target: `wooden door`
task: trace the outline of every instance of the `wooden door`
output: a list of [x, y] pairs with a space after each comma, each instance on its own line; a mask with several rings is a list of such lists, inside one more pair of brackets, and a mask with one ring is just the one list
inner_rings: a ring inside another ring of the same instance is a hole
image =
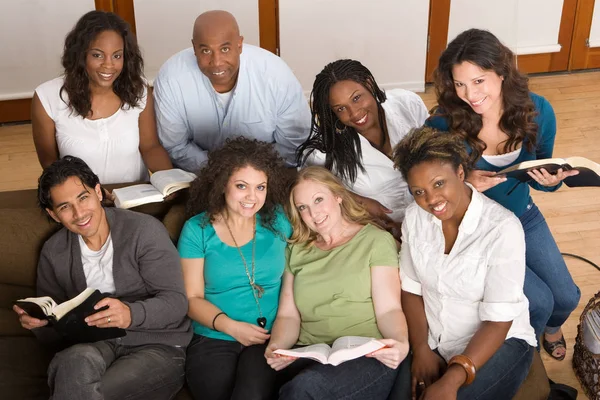
[[[558, 42], [562, 48], [559, 52], [524, 55], [517, 56], [518, 65], [520, 70], [525, 73], [550, 72], [563, 71], [568, 69], [569, 65], [569, 56], [570, 52], [578, 0], [564, 0], [563, 5], [560, 24]], [[433, 78], [432, 74], [437, 65], [439, 57], [447, 45], [451, 0], [430, 0], [430, 11], [426, 68], [426, 82], [432, 82]]]
[[599, 12], [600, 6], [594, 10], [595, 0], [578, 0], [575, 27], [572, 40], [572, 47], [571, 51], [569, 69], [572, 70], [600, 68], [600, 43], [595, 43], [589, 39], [592, 27], [592, 20], [594, 12]]

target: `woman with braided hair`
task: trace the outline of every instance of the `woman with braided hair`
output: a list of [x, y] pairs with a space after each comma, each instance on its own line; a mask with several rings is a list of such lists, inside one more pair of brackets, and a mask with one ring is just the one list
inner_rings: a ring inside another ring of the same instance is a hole
[[406, 134], [411, 128], [420, 127], [429, 115], [419, 96], [409, 91], [398, 89], [385, 93], [377, 84], [371, 72], [357, 60], [343, 59], [328, 64], [316, 77], [311, 94], [312, 116], [311, 136], [298, 149], [298, 165], [321, 165], [335, 173], [366, 207], [371, 214], [399, 239], [398, 224], [402, 221], [405, 208], [413, 200], [399, 171], [394, 170], [391, 159], [392, 149]]

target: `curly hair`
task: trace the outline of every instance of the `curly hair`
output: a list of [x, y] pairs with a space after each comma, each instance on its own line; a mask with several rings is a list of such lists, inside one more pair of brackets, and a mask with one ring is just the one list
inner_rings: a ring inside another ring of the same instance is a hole
[[485, 70], [492, 71], [504, 79], [502, 85], [502, 94], [503, 112], [499, 124], [500, 128], [508, 135], [508, 139], [504, 142], [503, 151], [508, 152], [522, 142], [530, 152], [535, 148], [538, 127], [535, 121], [536, 112], [535, 107], [529, 95], [528, 79], [518, 71], [512, 51], [504, 45], [490, 32], [477, 29], [470, 29], [458, 35], [448, 46], [440, 57], [438, 66], [434, 73], [434, 82], [439, 106], [434, 114], [448, 118], [450, 131], [459, 134], [472, 147], [471, 160], [476, 163], [486, 149], [486, 144], [477, 137], [482, 128], [482, 117], [457, 95], [452, 72], [453, 67], [467, 61]]
[[325, 167], [331, 171], [335, 165], [336, 172], [342, 178], [354, 183], [359, 168], [364, 172], [359, 134], [354, 127], [346, 126], [343, 134], [336, 133], [336, 124], [342, 124], [331, 108], [329, 102], [329, 91], [337, 82], [350, 80], [360, 84], [372, 94], [377, 103], [379, 124], [383, 130], [384, 144], [387, 137], [386, 126], [384, 119], [385, 114], [381, 105], [387, 99], [384, 91], [379, 88], [371, 72], [357, 60], [343, 59], [330, 63], [316, 76], [310, 98], [312, 118], [310, 136], [297, 150], [297, 159], [298, 165], [303, 165], [311, 153], [316, 150], [322, 152], [326, 155]]
[[98, 177], [83, 160], [77, 157], [67, 155], [61, 159], [56, 160], [49, 166], [44, 169], [38, 181], [38, 188], [37, 192], [38, 204], [42, 211], [49, 209], [53, 209], [53, 203], [50, 193], [51, 189], [63, 183], [70, 177], [76, 177], [80, 179], [83, 184], [89, 188], [93, 189], [100, 183]]
[[[91, 95], [88, 75], [86, 71], [86, 59], [90, 45], [100, 33], [107, 31], [113, 31], [119, 34], [123, 39], [124, 46], [123, 51], [124, 64], [121, 72], [113, 84], [113, 92], [121, 99], [121, 107], [127, 106], [132, 108], [138, 106], [143, 97], [146, 84], [143, 74], [143, 60], [135, 38], [127, 22], [114, 13], [99, 11], [90, 11], [80, 18], [73, 29], [66, 36], [62, 58], [62, 64], [64, 68], [64, 83], [60, 90], [61, 98], [75, 114], [85, 118], [91, 111]], [[63, 90], [68, 95], [68, 102], [62, 98]]]
[[374, 220], [363, 206], [356, 201], [351, 194], [337, 177], [327, 169], [317, 166], [310, 166], [299, 171], [295, 181], [292, 186], [289, 196], [287, 208], [288, 213], [293, 230], [293, 234], [289, 240], [290, 243], [305, 243], [309, 248], [317, 238], [317, 233], [309, 228], [303, 221], [295, 205], [294, 198], [294, 190], [302, 181], [309, 180], [325, 186], [332, 192], [335, 197], [340, 197], [342, 200], [340, 205], [343, 219], [362, 225], [371, 224], [381, 228]]
[[186, 206], [186, 219], [203, 212], [207, 212], [207, 217], [204, 222], [206, 224], [214, 222], [217, 215], [227, 208], [224, 192], [229, 179], [235, 171], [248, 166], [265, 173], [268, 179], [265, 203], [258, 213], [261, 217], [261, 224], [274, 232], [278, 232], [274, 227], [276, 210], [285, 203], [287, 195], [287, 175], [283, 160], [277, 153], [272, 144], [242, 137], [227, 139], [223, 147], [208, 153], [208, 161], [200, 171], [190, 187], [189, 199]]
[[413, 128], [397, 145], [394, 150], [393, 159], [395, 169], [399, 170], [406, 181], [410, 170], [417, 165], [428, 161], [437, 160], [449, 163], [457, 170], [461, 164], [466, 175], [471, 168], [470, 160], [465, 145], [464, 141], [460, 136], [441, 131], [427, 126], [419, 128]]

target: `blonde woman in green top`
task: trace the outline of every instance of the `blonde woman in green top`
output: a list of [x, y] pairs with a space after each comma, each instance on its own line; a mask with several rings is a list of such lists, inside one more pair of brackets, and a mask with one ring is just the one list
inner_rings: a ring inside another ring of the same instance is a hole
[[[280, 373], [280, 381], [284, 382], [279, 392], [279, 399], [386, 399], [398, 375], [398, 367], [408, 354], [408, 337], [405, 317], [401, 308], [397, 248], [393, 237], [373, 224], [366, 210], [354, 201], [351, 195], [331, 172], [321, 167], [310, 167], [300, 171], [290, 193], [289, 210], [294, 231], [284, 274], [279, 308], [265, 356], [269, 365]], [[336, 366], [324, 365], [309, 359], [295, 359], [274, 354], [274, 350], [321, 343], [331, 343], [341, 336], [362, 336], [380, 339], [387, 347], [365, 356]]]

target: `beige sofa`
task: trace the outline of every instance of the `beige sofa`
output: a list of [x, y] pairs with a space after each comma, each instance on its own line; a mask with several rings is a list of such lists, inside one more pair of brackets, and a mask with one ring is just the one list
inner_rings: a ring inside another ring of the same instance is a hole
[[[52, 349], [41, 346], [30, 332], [21, 327], [12, 308], [12, 301], [35, 295], [35, 280], [37, 260], [42, 245], [47, 238], [60, 227], [51, 221], [37, 207], [36, 190], [19, 191], [0, 193], [0, 382], [0, 398], [14, 400], [27, 400], [48, 398], [48, 389], [46, 383], [46, 368], [53, 354]], [[183, 224], [183, 204], [186, 196], [179, 196], [174, 202], [142, 206], [135, 210], [153, 215], [165, 224], [173, 240], [176, 240]], [[527, 379], [516, 398], [520, 400], [541, 400], [547, 398], [549, 391], [548, 380], [540, 357], [536, 354], [533, 366]], [[178, 394], [177, 399], [186, 399], [191, 398], [185, 389]]]

